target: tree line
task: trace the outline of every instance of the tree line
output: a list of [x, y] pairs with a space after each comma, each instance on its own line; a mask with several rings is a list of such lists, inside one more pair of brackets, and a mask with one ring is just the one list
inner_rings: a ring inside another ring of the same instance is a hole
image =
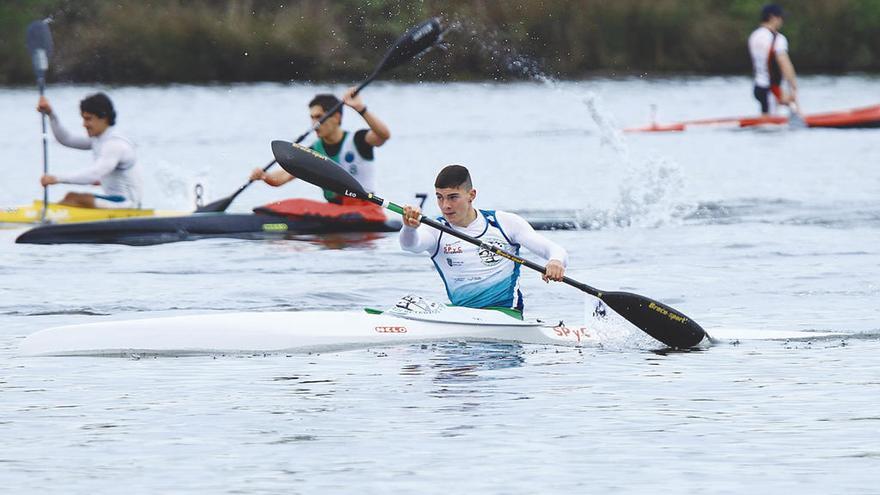
[[[30, 21], [50, 16], [55, 48], [49, 81], [62, 82], [93, 82], [122, 84], [355, 80], [367, 75], [388, 47], [406, 29], [429, 17], [440, 16], [451, 28], [446, 35], [449, 51], [430, 53], [421, 64], [411, 64], [395, 74], [406, 80], [515, 80], [540, 73], [563, 79], [578, 79], [597, 75], [748, 74], [751, 69], [745, 39], [758, 24], [762, 0], [299, 0], [7, 0], [0, 3], [0, 85], [32, 84], [31, 62], [25, 46], [25, 28]], [[801, 73], [879, 72], [880, 64], [880, 0], [790, 0], [781, 4], [789, 12], [783, 30], [790, 42], [790, 55]]]

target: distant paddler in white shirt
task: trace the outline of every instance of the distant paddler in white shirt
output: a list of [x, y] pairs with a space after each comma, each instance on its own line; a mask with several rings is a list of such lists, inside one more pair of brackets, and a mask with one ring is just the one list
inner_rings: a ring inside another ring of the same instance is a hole
[[84, 126], [88, 137], [74, 136], [63, 127], [48, 100], [41, 96], [36, 110], [49, 116], [53, 134], [60, 144], [68, 147], [85, 150], [92, 149], [94, 162], [91, 167], [65, 174], [43, 175], [40, 181], [43, 186], [64, 184], [101, 185], [104, 194], [77, 192], [68, 192], [59, 204], [90, 208], [140, 208], [142, 197], [142, 182], [133, 144], [126, 138], [116, 133], [114, 126], [116, 122], [116, 113], [109, 97], [103, 93], [97, 93], [87, 97], [80, 102], [80, 110]]
[[[428, 252], [444, 283], [450, 300], [454, 305], [475, 308], [498, 309], [521, 318], [524, 306], [522, 294], [519, 287], [520, 264], [432, 228], [420, 227], [420, 208], [407, 205], [404, 209], [404, 226], [400, 232], [400, 245], [404, 250], [417, 253]], [[460, 165], [450, 165], [441, 170], [435, 181], [436, 198], [442, 214], [437, 220], [463, 233], [518, 256], [521, 246], [548, 260], [543, 276], [544, 282], [563, 280], [568, 256], [566, 250], [536, 232], [524, 218], [509, 212], [477, 209], [472, 205], [478, 193], [473, 187], [468, 169]]]
[[[341, 125], [344, 106], [340, 107], [315, 130], [317, 139], [310, 144], [310, 148], [327, 157], [351, 174], [369, 192], [374, 192], [377, 184], [374, 149], [386, 143], [392, 137], [388, 126], [373, 112], [369, 110], [360, 95], [352, 95], [357, 88], [351, 87], [344, 93], [342, 102], [360, 115], [369, 127], [353, 132], [345, 131]], [[325, 217], [350, 216], [354, 213], [360, 214], [365, 220], [376, 220], [383, 221], [385, 217], [381, 207], [368, 202], [340, 195], [324, 189], [325, 204], [303, 199], [289, 200], [268, 205], [263, 209], [284, 214], [306, 214]], [[318, 94], [308, 104], [311, 121], [316, 123], [341, 102], [333, 94]], [[261, 180], [274, 187], [280, 187], [296, 178], [283, 169], [267, 172], [260, 168], [255, 168], [250, 175], [251, 180]]]

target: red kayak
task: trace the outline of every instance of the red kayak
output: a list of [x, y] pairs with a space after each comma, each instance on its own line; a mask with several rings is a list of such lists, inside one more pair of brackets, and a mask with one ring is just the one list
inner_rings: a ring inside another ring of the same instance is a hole
[[[693, 120], [669, 124], [662, 124], [654, 123], [648, 126], [624, 129], [624, 132], [662, 132], [683, 131], [690, 128], [709, 127], [745, 128], [763, 126], [783, 126], [789, 123], [788, 117], [780, 116], [760, 116], [758, 117], [739, 117]], [[880, 128], [880, 104], [862, 108], [808, 115], [803, 118], [808, 128], [837, 128], [841, 129], [854, 128]]]

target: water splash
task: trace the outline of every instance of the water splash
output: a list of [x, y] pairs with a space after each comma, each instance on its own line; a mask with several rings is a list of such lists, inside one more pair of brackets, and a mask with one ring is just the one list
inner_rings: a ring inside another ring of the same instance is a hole
[[586, 107], [591, 118], [598, 128], [600, 137], [600, 144], [604, 147], [609, 147], [617, 154], [628, 163], [630, 162], [629, 148], [619, 127], [607, 111], [601, 107], [600, 98], [593, 92], [589, 92], [581, 100]]
[[588, 294], [584, 294], [584, 326], [598, 345], [607, 350], [627, 350], [631, 349], [650, 350], [663, 346], [640, 330], [618, 314], [606, 306], [597, 298]]
[[602, 109], [599, 97], [590, 91], [582, 100], [592, 120], [599, 130], [601, 148], [611, 151], [611, 167], [623, 172], [618, 179], [618, 195], [615, 205], [596, 217], [594, 223], [607, 226], [627, 227], [631, 226], [646, 227], [657, 227], [667, 224], [680, 223], [684, 217], [691, 213], [694, 207], [682, 203], [682, 197], [686, 187], [686, 182], [677, 163], [669, 157], [648, 156], [644, 157], [633, 155], [623, 133], [608, 112]]
[[196, 184], [205, 184], [208, 179], [208, 171], [206, 167], [193, 173], [184, 173], [178, 165], [165, 161], [161, 161], [150, 167], [153, 171], [152, 178], [156, 184], [157, 190], [162, 192], [155, 197], [165, 198], [170, 208], [184, 210], [192, 210], [196, 202]]
[[519, 53], [508, 44], [500, 40], [497, 32], [485, 32], [485, 28], [461, 20], [458, 25], [465, 26], [479, 48], [508, 73], [539, 82], [558, 92], [565, 93], [565, 99], [580, 101], [585, 105], [588, 115], [599, 131], [600, 147], [611, 152], [610, 160], [594, 160], [583, 168], [595, 176], [602, 176], [619, 184], [615, 203], [607, 208], [598, 209], [584, 204], [576, 211], [575, 218], [578, 224], [590, 230], [611, 227], [657, 227], [667, 224], [679, 223], [694, 210], [695, 206], [681, 203], [686, 187], [686, 183], [678, 165], [671, 158], [654, 156], [642, 157], [634, 156], [622, 132], [610, 113], [602, 107], [601, 98], [595, 93], [564, 86], [555, 78], [545, 72], [538, 61]]
[[554, 82], [554, 78], [546, 74], [539, 62], [528, 56], [520, 53], [515, 50], [509, 40], [503, 39], [501, 33], [495, 30], [488, 31], [486, 26], [477, 23], [472, 19], [461, 19], [457, 18], [450, 21], [450, 30], [454, 30], [462, 33], [474, 43], [474, 47], [496, 65], [498, 74], [508, 74], [530, 80], [544, 82], [550, 84]]
[[685, 190], [685, 181], [677, 164], [668, 158], [658, 157], [636, 162], [636, 166], [630, 167], [629, 177], [623, 181], [619, 189], [619, 199], [612, 213], [614, 225], [621, 226], [657, 227], [667, 224], [679, 223], [693, 210], [694, 206], [681, 203], [680, 192]]

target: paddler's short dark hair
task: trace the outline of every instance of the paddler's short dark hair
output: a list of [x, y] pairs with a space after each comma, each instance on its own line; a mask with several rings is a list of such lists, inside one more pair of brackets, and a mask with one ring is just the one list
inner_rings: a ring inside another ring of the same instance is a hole
[[435, 188], [462, 188], [469, 191], [473, 188], [470, 174], [467, 168], [461, 165], [454, 165], [445, 166], [439, 173], [435, 181]]
[[778, 5], [773, 3], [771, 3], [763, 6], [761, 13], [761, 18], [762, 22], [769, 21], [771, 17], [777, 17], [784, 18], [785, 16], [784, 10]]
[[[313, 106], [320, 106], [325, 112], [329, 111], [341, 102], [335, 95], [331, 94], [317, 94], [309, 103], [309, 109]], [[342, 116], [342, 112], [343, 106], [340, 106], [337, 112]]]
[[107, 119], [110, 126], [115, 125], [116, 119], [116, 114], [111, 99], [105, 94], [101, 92], [87, 96], [80, 103], [80, 111], [95, 115], [100, 118]]

